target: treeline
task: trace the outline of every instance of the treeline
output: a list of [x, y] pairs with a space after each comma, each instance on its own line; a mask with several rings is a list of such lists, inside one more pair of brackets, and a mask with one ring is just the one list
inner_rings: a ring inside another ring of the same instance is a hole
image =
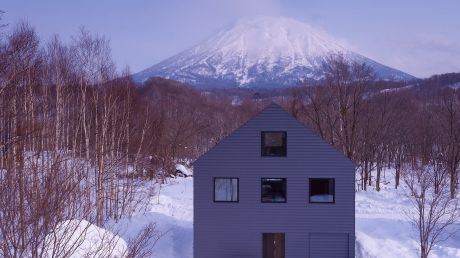
[[[122, 72], [118, 71], [111, 57], [109, 41], [102, 36], [94, 35], [83, 29], [68, 43], [63, 43], [57, 35], [46, 42], [41, 41], [32, 27], [24, 23], [18, 25], [10, 31], [2, 31], [0, 44], [0, 256], [11, 257], [33, 256], [62, 257], [72, 253], [63, 248], [60, 253], [58, 247], [69, 243], [59, 244], [65, 237], [48, 237], [59, 228], [62, 233], [62, 222], [74, 219], [83, 219], [101, 226], [108, 220], [117, 220], [131, 215], [138, 207], [141, 198], [135, 185], [144, 179], [154, 179], [160, 182], [173, 172], [176, 161], [192, 161], [261, 108], [259, 104], [243, 100], [239, 106], [233, 106], [230, 99], [207, 94], [172, 81], [155, 78], [140, 88], [132, 82], [127, 69]], [[75, 223], [67, 223], [68, 229], [63, 231], [71, 233], [77, 229]], [[54, 255], [49, 256], [48, 248], [53, 248]]]
[[[302, 87], [293, 89], [290, 97], [284, 100], [284, 106], [297, 118], [301, 120], [358, 165], [360, 175], [358, 179], [359, 187], [365, 190], [374, 183], [377, 190], [380, 190], [382, 181], [382, 170], [384, 166], [395, 167], [395, 188], [400, 184], [401, 169], [404, 164], [420, 164], [433, 166], [438, 179], [449, 177], [451, 197], [455, 197], [460, 160], [460, 91], [447, 87], [428, 91], [412, 86], [395, 88], [393, 82], [387, 82], [389, 89], [382, 89], [383, 82], [375, 82], [373, 71], [365, 65], [351, 62], [340, 55], [329, 57], [324, 64], [325, 76], [321, 85], [313, 87]], [[424, 87], [430, 87], [431, 78], [424, 83]], [[375, 177], [370, 173], [376, 171]]]

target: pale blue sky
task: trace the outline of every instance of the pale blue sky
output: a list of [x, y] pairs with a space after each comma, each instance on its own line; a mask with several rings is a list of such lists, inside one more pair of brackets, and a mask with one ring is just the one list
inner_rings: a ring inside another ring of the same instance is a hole
[[65, 40], [76, 34], [80, 26], [84, 26], [92, 32], [106, 35], [111, 40], [112, 52], [119, 67], [128, 65], [132, 71], [136, 72], [148, 67], [201, 41], [219, 29], [230, 24], [239, 18], [260, 15], [286, 16], [308, 23], [325, 31], [356, 51], [377, 61], [420, 77], [426, 77], [435, 73], [460, 72], [460, 1], [456, 0], [428, 1], [418, 0], [389, 0], [381, 1], [365, 0], [335, 1], [279, 0], [137, 0], [128, 1], [108, 0], [39, 0], [3, 0], [0, 4], [0, 10], [7, 11], [2, 20], [11, 25], [20, 20], [27, 20], [35, 27], [43, 39], [48, 39], [53, 33], [57, 33]]

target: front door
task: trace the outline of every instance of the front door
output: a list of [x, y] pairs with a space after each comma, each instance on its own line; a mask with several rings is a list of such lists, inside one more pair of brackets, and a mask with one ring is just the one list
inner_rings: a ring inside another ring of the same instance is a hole
[[263, 233], [263, 258], [285, 258], [285, 234], [283, 233]]

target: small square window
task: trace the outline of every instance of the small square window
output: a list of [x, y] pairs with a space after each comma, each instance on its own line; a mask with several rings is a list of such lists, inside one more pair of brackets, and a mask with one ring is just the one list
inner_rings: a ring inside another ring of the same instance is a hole
[[238, 178], [214, 178], [214, 201], [217, 202], [238, 202], [238, 191], [239, 183]]
[[316, 178], [314, 179], [310, 179], [310, 192], [309, 201], [312, 203], [334, 203], [335, 201], [335, 180], [333, 179]]
[[282, 202], [280, 203], [286, 202], [286, 179], [284, 178], [262, 178], [261, 183], [261, 202], [268, 203], [277, 203]]
[[286, 156], [287, 152], [287, 140], [286, 142], [287, 137], [287, 133], [285, 132], [279, 131], [281, 132], [261, 132], [261, 152], [262, 156], [269, 156], [280, 157]]

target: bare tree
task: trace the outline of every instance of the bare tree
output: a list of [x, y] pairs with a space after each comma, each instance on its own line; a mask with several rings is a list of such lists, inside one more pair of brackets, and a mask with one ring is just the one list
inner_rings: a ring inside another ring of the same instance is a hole
[[[135, 212], [137, 202], [134, 178], [130, 177], [128, 167], [132, 165], [126, 157], [140, 146], [130, 140], [130, 134], [137, 126], [132, 114], [138, 104], [133, 99], [139, 96], [128, 76], [117, 80], [113, 64], [108, 56], [108, 44], [100, 39], [85, 34], [80, 48], [66, 46], [55, 36], [43, 49], [35, 32], [27, 23], [19, 25], [0, 42], [0, 232], [0, 257], [69, 257], [81, 246], [93, 223], [111, 230], [105, 222], [112, 218], [116, 220]], [[103, 235], [102, 244], [94, 250], [94, 256], [108, 257], [113, 250], [117, 237], [109, 233]]]
[[355, 155], [357, 140], [358, 125], [363, 111], [362, 107], [367, 90], [374, 78], [373, 70], [364, 63], [353, 62], [348, 60], [343, 54], [329, 56], [323, 64], [325, 86], [329, 88], [329, 93], [334, 97], [333, 105], [336, 115], [338, 123], [335, 131], [340, 147], [345, 155], [349, 158], [353, 160]]
[[153, 248], [158, 241], [165, 233], [160, 234], [156, 229], [156, 224], [152, 223], [148, 223], [136, 237], [130, 239], [128, 243], [129, 251], [126, 258], [148, 258], [153, 256]]
[[451, 231], [450, 226], [454, 224], [459, 218], [459, 200], [450, 198], [450, 191], [448, 181], [446, 177], [436, 180], [435, 176], [435, 172], [431, 166], [418, 165], [414, 167], [408, 166], [404, 168], [403, 173], [404, 182], [408, 187], [407, 197], [410, 199], [412, 209], [407, 211], [407, 215], [418, 233], [418, 239], [420, 246], [420, 258], [427, 258], [434, 245], [438, 243], [446, 240], [451, 237], [455, 232]]
[[433, 111], [435, 119], [438, 124], [437, 128], [440, 136], [439, 147], [441, 154], [440, 156], [444, 163], [450, 176], [450, 190], [451, 198], [455, 198], [457, 193], [458, 177], [460, 162], [460, 95], [453, 90], [447, 89], [441, 93], [437, 100], [436, 104]]

